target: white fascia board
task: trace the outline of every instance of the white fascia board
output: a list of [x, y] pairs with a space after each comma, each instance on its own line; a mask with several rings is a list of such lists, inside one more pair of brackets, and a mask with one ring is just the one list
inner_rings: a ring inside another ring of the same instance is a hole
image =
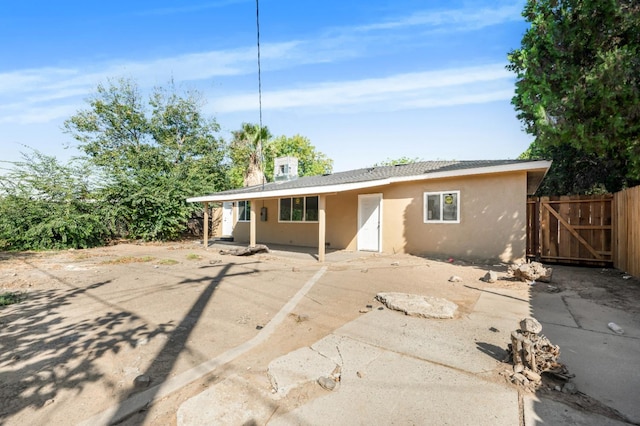
[[553, 162], [544, 160], [530, 162], [484, 167], [479, 167], [467, 169], [428, 173], [419, 175], [390, 178], [378, 180], [342, 184], [319, 186], [255, 192], [247, 193], [223, 194], [213, 194], [205, 196], [188, 198], [186, 202], [213, 202], [247, 200], [289, 197], [295, 196], [328, 194], [368, 188], [388, 185], [394, 183], [439, 179], [454, 177], [522, 171], [547, 171]]
[[213, 202], [226, 201], [249, 200], [272, 198], [278, 198], [307, 195], [315, 195], [328, 194], [372, 187], [387, 185], [391, 183], [391, 179], [385, 179], [381, 180], [342, 184], [296, 188], [247, 193], [225, 194], [214, 194], [206, 196], [188, 198], [186, 202]]

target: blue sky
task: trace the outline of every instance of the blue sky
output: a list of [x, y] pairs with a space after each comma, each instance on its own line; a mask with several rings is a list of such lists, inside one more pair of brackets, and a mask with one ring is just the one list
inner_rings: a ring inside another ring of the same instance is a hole
[[[523, 132], [510, 103], [514, 88], [514, 76], [505, 69], [508, 51], [518, 47], [526, 26], [521, 14], [525, 1], [463, 1], [373, 0], [358, 2], [325, 0], [321, 2], [260, 0], [263, 123], [276, 135], [305, 135], [317, 149], [334, 160], [334, 171], [365, 167], [388, 158], [417, 157], [427, 160], [501, 159], [514, 158], [527, 148], [532, 138]], [[24, 144], [64, 160], [74, 154], [74, 140], [60, 130], [64, 120], [86, 106], [86, 99], [109, 78], [133, 78], [144, 91], [173, 79], [183, 89], [198, 89], [206, 100], [205, 111], [217, 119], [225, 139], [244, 122], [259, 122], [255, 0], [181, 1], [21, 1], [0, 4], [0, 160], [17, 161]]]

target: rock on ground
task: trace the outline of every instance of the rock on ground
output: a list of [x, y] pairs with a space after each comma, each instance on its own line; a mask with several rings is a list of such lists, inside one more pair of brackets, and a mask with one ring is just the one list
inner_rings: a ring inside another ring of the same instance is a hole
[[521, 330], [526, 332], [538, 334], [542, 331], [542, 326], [539, 321], [538, 321], [534, 318], [529, 317], [522, 320], [521, 319], [520, 326]]
[[488, 283], [494, 283], [497, 281], [498, 277], [496, 272], [494, 271], [488, 271], [482, 279], [484, 281]]
[[529, 263], [515, 264], [509, 267], [509, 274], [513, 276], [513, 277], [522, 281], [536, 281], [548, 283], [551, 281], [553, 270], [552, 268], [548, 268], [537, 262], [533, 262]]
[[375, 298], [384, 304], [390, 309], [401, 311], [408, 315], [429, 318], [436, 318], [440, 319], [453, 318], [457, 310], [458, 306], [454, 303], [445, 299], [433, 297], [402, 293], [388, 292], [390, 293], [378, 293]]

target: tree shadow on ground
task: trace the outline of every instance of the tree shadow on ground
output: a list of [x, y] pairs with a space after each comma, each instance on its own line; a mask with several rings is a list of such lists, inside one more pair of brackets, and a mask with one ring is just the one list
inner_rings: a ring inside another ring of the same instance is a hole
[[135, 347], [141, 339], [150, 339], [159, 334], [166, 334], [170, 325], [164, 324], [151, 329], [133, 313], [116, 309], [94, 318], [80, 318], [74, 320], [62, 313], [65, 306], [83, 302], [82, 297], [87, 296], [89, 291], [107, 285], [111, 281], [101, 281], [84, 288], [58, 289], [32, 292], [24, 302], [0, 309], [0, 328], [2, 336], [0, 343], [0, 398], [3, 402], [0, 406], [0, 421], [27, 408], [37, 409], [51, 402], [62, 389], [72, 389], [78, 395], [87, 384], [101, 380], [105, 374], [95, 366], [95, 361], [109, 353], [117, 353], [126, 346]]
[[[155, 386], [145, 391], [145, 399], [152, 401], [160, 390], [160, 385], [167, 380], [180, 355], [184, 350], [192, 332], [202, 315], [217, 287], [223, 279], [235, 276], [249, 275], [259, 271], [255, 269], [248, 269], [242, 272], [230, 273], [231, 268], [237, 264], [234, 263], [213, 266], [221, 268], [215, 276], [206, 276], [196, 279], [187, 279], [180, 282], [180, 284], [191, 284], [208, 283], [182, 320], [170, 333], [165, 344], [146, 370], [144, 374], [150, 377]], [[130, 411], [131, 407], [126, 401], [136, 390], [134, 385], [128, 393], [123, 394], [123, 398], [108, 423], [113, 424], [118, 423], [136, 413]], [[142, 423], [146, 417], [147, 411], [142, 411], [136, 418], [136, 422]], [[246, 263], [241, 266], [246, 267]], [[208, 266], [203, 268], [212, 268]]]

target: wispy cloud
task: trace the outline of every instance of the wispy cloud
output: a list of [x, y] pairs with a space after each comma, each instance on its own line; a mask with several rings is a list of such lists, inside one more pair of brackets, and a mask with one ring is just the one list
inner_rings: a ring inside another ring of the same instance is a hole
[[419, 11], [407, 16], [381, 22], [358, 26], [353, 29], [357, 32], [384, 31], [420, 27], [429, 27], [434, 28], [446, 26], [448, 31], [471, 30], [480, 29], [489, 26], [511, 21], [521, 20], [522, 3], [515, 4], [505, 5], [492, 8], [484, 8], [478, 9], [470, 7], [459, 9], [428, 11]]
[[[77, 108], [81, 105], [83, 98], [95, 93], [96, 86], [112, 78], [125, 77], [134, 79], [142, 88], [149, 88], [155, 85], [162, 85], [171, 78], [185, 82], [206, 80], [221, 77], [235, 76], [255, 72], [255, 48], [242, 48], [223, 51], [215, 51], [187, 54], [144, 61], [115, 61], [75, 68], [54, 68], [50, 67], [10, 72], [0, 74], [0, 122], [16, 122], [21, 123], [44, 122], [68, 116], [68, 107], [56, 108], [57, 101], [61, 101], [67, 105], [72, 104]], [[296, 42], [265, 45], [262, 53], [266, 60], [276, 61], [298, 55]], [[42, 114], [45, 109], [51, 112]]]
[[[171, 78], [181, 82], [200, 82], [256, 73], [256, 53], [254, 45], [234, 49], [187, 53], [179, 55], [141, 60], [116, 59], [64, 67], [46, 67], [0, 73], [0, 122], [42, 122], [68, 117], [68, 109], [75, 110], [82, 106], [83, 98], [95, 93], [96, 86], [110, 78], [129, 77], [145, 88], [164, 83]], [[521, 4], [480, 9], [472, 8], [415, 12], [406, 16], [357, 26], [326, 30], [320, 35], [274, 43], [264, 42], [261, 47], [262, 65], [265, 72], [297, 67], [305, 64], [330, 63], [347, 59], [362, 58], [374, 51], [377, 55], [384, 49], [396, 49], [398, 38], [415, 37], [415, 30], [427, 31], [444, 29], [454, 31], [478, 28], [519, 18]], [[466, 87], [480, 81], [504, 81], [507, 75], [501, 64], [478, 69], [474, 68], [401, 74], [384, 78], [310, 84], [306, 86], [265, 92], [265, 107], [278, 109], [295, 107], [364, 106], [369, 103], [391, 102], [390, 108], [418, 107], [433, 95], [429, 105], [439, 104], [438, 91], [446, 87]], [[250, 108], [250, 95], [239, 94], [215, 103], [217, 111], [235, 111]], [[170, 13], [223, 6], [244, 0], [221, 0], [188, 6], [165, 9], [157, 9], [154, 13]], [[489, 99], [501, 90], [489, 90], [485, 94], [469, 93], [450, 98], [464, 103], [473, 99]]]
[[[424, 108], [437, 106], [487, 102], [510, 99], [513, 94], [512, 75], [505, 70], [505, 63], [480, 66], [401, 74], [380, 78], [324, 83], [276, 91], [267, 91], [263, 93], [263, 108], [267, 110], [298, 109], [310, 108], [329, 111], [344, 110], [356, 111], [385, 109], [390, 110]], [[232, 112], [257, 109], [257, 101], [255, 93], [249, 94], [244, 93], [216, 99], [211, 108], [217, 112]]]

